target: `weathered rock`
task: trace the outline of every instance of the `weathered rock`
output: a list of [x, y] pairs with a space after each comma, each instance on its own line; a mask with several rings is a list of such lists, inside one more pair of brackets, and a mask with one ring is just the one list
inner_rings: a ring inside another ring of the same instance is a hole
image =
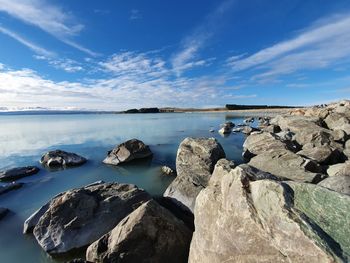
[[338, 259], [330, 245], [321, 237], [319, 242], [311, 237], [317, 235], [317, 228], [311, 224], [293, 209], [292, 196], [292, 191], [283, 184], [272, 180], [263, 180], [250, 182], [243, 169], [239, 167], [229, 170], [219, 164], [215, 169], [210, 181], [209, 186], [198, 195], [195, 208], [195, 230], [191, 243], [189, 259], [189, 263], [202, 262], [200, 263], [239, 262], [333, 262]]
[[332, 176], [325, 179], [319, 183], [317, 184], [320, 186], [325, 187], [334, 191], [344, 194], [350, 195], [350, 176], [348, 175], [342, 175], [338, 176]]
[[124, 219], [111, 231], [89, 246], [86, 253], [87, 260], [94, 262], [104, 262], [106, 263], [119, 262], [187, 262], [188, 254], [192, 233], [182, 222], [155, 201], [151, 200], [139, 207]]
[[19, 189], [20, 188], [25, 184], [21, 183], [18, 183], [12, 182], [14, 183], [9, 183], [5, 185], [0, 185], [0, 195], [3, 194], [4, 194], [10, 191]]
[[176, 171], [175, 171], [171, 168], [167, 166], [163, 166], [159, 169], [161, 170], [161, 174], [165, 176], [176, 176]]
[[[266, 179], [280, 181], [281, 179], [267, 172], [262, 171], [254, 167], [247, 164], [242, 164], [237, 167], [239, 167], [243, 170], [249, 179], [250, 181], [254, 181]], [[221, 160], [223, 160], [227, 162], [227, 160], [223, 159], [222, 159], [218, 161], [217, 165], [219, 165]], [[234, 168], [233, 166], [232, 168]]]
[[38, 168], [34, 166], [26, 166], [28, 167], [23, 167], [13, 168], [8, 170], [0, 171], [0, 181], [10, 181], [19, 179], [24, 177], [33, 175], [39, 172], [39, 168]]
[[149, 147], [150, 146], [145, 145], [142, 141], [135, 139], [131, 139], [117, 146], [111, 151], [108, 152], [108, 156], [103, 160], [104, 163], [114, 165], [119, 165], [119, 164], [132, 161], [136, 159], [141, 159], [146, 158], [152, 156], [152, 153]]
[[321, 235], [323, 230], [328, 236], [333, 242], [334, 246], [338, 247], [339, 253], [342, 257], [344, 262], [350, 262], [350, 229], [349, 225], [350, 219], [350, 196], [338, 193], [317, 185], [288, 182], [288, 185], [293, 189], [294, 195], [294, 207], [301, 212], [305, 214], [307, 218], [321, 229], [320, 233]]
[[226, 122], [225, 122], [224, 126], [227, 126], [232, 128], [236, 126], [235, 125], [233, 122], [229, 121], [228, 121]]
[[133, 185], [113, 183], [103, 183], [101, 184], [95, 184], [81, 188], [70, 190], [58, 195], [49, 202], [49, 206], [45, 213], [39, 212], [37, 214], [42, 214], [34, 228], [33, 232], [36, 239], [42, 248], [47, 252], [51, 254], [65, 253], [75, 249], [87, 246], [115, 227], [121, 220], [139, 206], [151, 198], [144, 190], [140, 189]]
[[254, 127], [248, 126], [244, 126], [242, 130], [240, 131], [243, 133], [248, 135], [254, 132], [259, 131], [260, 131], [259, 129]]
[[232, 131], [232, 127], [224, 125], [218, 132], [222, 134], [230, 134]]
[[324, 119], [325, 124], [326, 122], [327, 127], [333, 130], [340, 129], [344, 131], [348, 134], [350, 134], [350, 119], [345, 116], [344, 115], [344, 114], [334, 112], [330, 114]]
[[329, 166], [329, 168], [327, 170], [327, 174], [330, 176], [350, 176], [350, 161], [348, 161], [344, 163], [341, 163]]
[[196, 197], [201, 190], [206, 187], [209, 179], [216, 163], [220, 159], [225, 157], [225, 153], [221, 145], [213, 138], [186, 138], [181, 143], [177, 152], [176, 165], [177, 176], [164, 193], [164, 197], [169, 197], [177, 203], [193, 211]]
[[292, 141], [295, 134], [293, 132], [289, 131], [281, 131], [275, 134], [280, 140], [284, 142], [288, 141]]
[[340, 129], [336, 129], [331, 132], [331, 133], [333, 137], [334, 141], [341, 143], [344, 143], [348, 138], [348, 136], [345, 131], [344, 131]]
[[277, 133], [281, 132], [281, 130], [279, 126], [275, 125], [269, 125], [267, 126], [262, 128], [262, 129], [264, 132]]
[[7, 208], [0, 207], [0, 220], [6, 216], [9, 211]]
[[298, 155], [311, 159], [321, 164], [334, 164], [344, 160], [341, 154], [338, 149], [335, 149], [327, 145], [323, 145], [315, 146], [315, 147], [311, 144], [306, 144], [301, 151], [297, 152]]
[[83, 164], [86, 163], [87, 159], [74, 153], [67, 152], [60, 150], [53, 150], [55, 151], [50, 151], [44, 154], [41, 158], [40, 163], [45, 166], [52, 168], [63, 167], [67, 167], [78, 166]]
[[321, 169], [318, 164], [313, 161], [304, 158], [290, 151], [286, 150], [274, 150], [276, 151], [271, 151], [260, 154], [254, 157], [250, 160], [249, 165], [266, 172], [268, 172], [278, 177], [283, 178], [288, 180], [292, 180], [300, 182], [306, 182], [317, 183], [327, 176], [320, 173]]

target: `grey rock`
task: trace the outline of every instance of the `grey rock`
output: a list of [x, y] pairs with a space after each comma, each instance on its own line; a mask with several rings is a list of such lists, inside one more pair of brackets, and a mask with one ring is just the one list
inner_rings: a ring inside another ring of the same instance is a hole
[[242, 130], [240, 131], [243, 133], [248, 135], [254, 132], [259, 131], [261, 130], [259, 129], [254, 127], [248, 126], [244, 126]]
[[87, 260], [94, 262], [103, 262], [107, 263], [118, 262], [177, 262], [187, 262], [188, 255], [192, 232], [187, 228], [183, 222], [178, 219], [166, 209], [162, 207], [155, 201], [151, 200], [139, 207], [124, 219], [111, 231], [89, 246], [86, 253]]
[[24, 177], [33, 175], [39, 172], [39, 168], [38, 168], [34, 166], [26, 166], [28, 167], [23, 167], [13, 168], [8, 170], [0, 171], [0, 181], [10, 181], [19, 179]]
[[332, 176], [325, 179], [319, 183], [317, 184], [320, 186], [325, 187], [334, 191], [344, 194], [350, 195], [350, 176], [348, 175], [342, 175], [338, 176]]
[[167, 166], [163, 166], [159, 169], [161, 170], [161, 174], [165, 176], [176, 176], [176, 171], [175, 171], [171, 168]]
[[311, 159], [321, 164], [334, 164], [339, 162], [342, 161], [342, 156], [338, 149], [335, 149], [327, 145], [319, 145], [314, 147], [312, 144], [306, 144], [301, 151], [297, 152], [298, 155]]
[[221, 145], [213, 138], [186, 138], [181, 143], [177, 152], [176, 165], [177, 176], [164, 193], [164, 197], [169, 197], [175, 202], [191, 211], [193, 211], [195, 200], [199, 192], [206, 187], [209, 179], [216, 163], [220, 159], [225, 157], [225, 153]]
[[77, 166], [84, 164], [87, 160], [85, 158], [74, 153], [67, 152], [60, 150], [54, 150], [46, 153], [41, 157], [40, 163], [45, 166], [52, 168], [68, 167]]
[[[242, 164], [237, 167], [239, 167], [243, 170], [249, 179], [250, 181], [254, 181], [266, 179], [272, 180], [281, 181], [282, 179], [275, 176], [267, 172], [262, 171], [248, 164]], [[221, 164], [218, 161], [217, 165]], [[224, 160], [223, 158], [222, 160]]]
[[55, 254], [66, 253], [72, 250], [84, 247], [90, 244], [112, 229], [126, 216], [143, 203], [147, 201], [151, 198], [144, 190], [140, 189], [133, 185], [113, 183], [104, 183], [70, 190], [58, 195], [49, 202], [49, 206], [45, 213], [38, 212], [41, 216], [34, 228], [33, 233], [40, 246], [47, 252], [51, 254]]
[[0, 195], [3, 194], [4, 194], [11, 191], [16, 190], [20, 188], [25, 184], [21, 183], [18, 183], [12, 182], [14, 183], [9, 183], [5, 185], [0, 185]]
[[340, 129], [344, 131], [348, 134], [350, 134], [350, 119], [343, 114], [335, 112], [331, 113], [324, 119], [325, 124], [326, 122], [327, 127], [333, 130]]
[[261, 170], [272, 174], [278, 177], [283, 178], [288, 180], [292, 180], [300, 182], [306, 182], [317, 183], [327, 176], [320, 173], [321, 168], [318, 164], [311, 160], [306, 159], [290, 151], [286, 150], [274, 150], [276, 151], [271, 151], [260, 154], [254, 157], [250, 160], [249, 165]]
[[9, 211], [7, 208], [0, 207], [0, 220], [4, 218], [7, 214]]
[[334, 141], [341, 143], [344, 143], [348, 138], [348, 136], [345, 131], [344, 131], [340, 129], [336, 129], [331, 132], [333, 133], [331, 133], [334, 139]]
[[146, 158], [152, 156], [152, 153], [149, 147], [150, 146], [145, 145], [142, 141], [135, 139], [131, 139], [115, 147], [112, 151], [108, 152], [108, 156], [102, 161], [106, 164], [117, 165], [135, 160], [136, 159], [141, 159]]
[[262, 129], [264, 132], [277, 133], [281, 132], [281, 130], [279, 126], [275, 125], [269, 125], [267, 126], [262, 128]]
[[293, 207], [292, 198], [293, 192], [282, 183], [271, 180], [261, 180], [250, 182], [246, 173], [240, 166], [228, 171], [220, 162], [216, 167], [207, 188], [200, 192], [196, 200], [195, 213], [195, 229], [190, 248], [189, 263], [249, 262], [310, 262], [314, 263], [327, 262], [337, 262], [339, 258], [324, 238], [320, 237], [321, 242], [316, 242], [313, 237], [317, 235], [317, 228], [312, 225]]
[[350, 177], [350, 161], [348, 161], [344, 163], [341, 163], [329, 166], [327, 170], [327, 174], [330, 176], [345, 176], [349, 175]]

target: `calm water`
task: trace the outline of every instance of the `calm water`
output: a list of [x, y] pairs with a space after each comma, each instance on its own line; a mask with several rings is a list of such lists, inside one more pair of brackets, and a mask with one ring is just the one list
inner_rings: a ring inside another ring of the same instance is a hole
[[[111, 114], [28, 115], [0, 115], [0, 169], [28, 165], [40, 165], [38, 161], [43, 153], [49, 150], [58, 149], [75, 152], [89, 159], [88, 163], [80, 167], [52, 172], [43, 169], [36, 175], [19, 180], [26, 184], [20, 189], [0, 196], [0, 207], [7, 207], [12, 211], [0, 223], [0, 262], [8, 263], [27, 262], [59, 262], [63, 260], [53, 259], [44, 253], [31, 235], [23, 235], [22, 230], [25, 219], [57, 193], [73, 188], [78, 187], [100, 180], [111, 182], [133, 183], [155, 195], [162, 194], [170, 182], [171, 178], [164, 178], [159, 175], [159, 166], [164, 165], [175, 167], [176, 152], [179, 144], [185, 137], [215, 137], [222, 145], [228, 158], [240, 163], [244, 134], [232, 134], [227, 137], [223, 137], [217, 133], [220, 124], [228, 120], [238, 123], [242, 122], [242, 118], [222, 113], [170, 113], [168, 114], [125, 114], [121, 115]], [[101, 164], [108, 150], [112, 149], [115, 145], [132, 138], [137, 138], [149, 145], [154, 154], [152, 161], [135, 165], [113, 167]], [[216, 129], [215, 134], [208, 131], [212, 128]]]

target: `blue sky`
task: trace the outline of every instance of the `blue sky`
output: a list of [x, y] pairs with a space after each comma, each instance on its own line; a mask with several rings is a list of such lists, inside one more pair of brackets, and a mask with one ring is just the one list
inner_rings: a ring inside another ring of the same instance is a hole
[[331, 1], [327, 0], [227, 0], [219, 1], [209, 0], [175, 1], [153, 0], [144, 1], [40, 0], [0, 0], [0, 107], [13, 109], [32, 107], [40, 107], [56, 109], [78, 109], [119, 110], [151, 106], [202, 107], [222, 106], [228, 103], [247, 104], [304, 105], [324, 103], [350, 97], [350, 0]]

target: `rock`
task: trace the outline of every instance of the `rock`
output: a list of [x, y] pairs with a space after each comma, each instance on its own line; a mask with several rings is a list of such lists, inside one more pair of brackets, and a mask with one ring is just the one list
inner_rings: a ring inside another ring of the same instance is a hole
[[55, 151], [50, 151], [44, 154], [41, 158], [40, 163], [45, 166], [52, 168], [61, 167], [67, 167], [78, 166], [83, 164], [87, 161], [85, 158], [74, 153], [67, 152], [60, 150], [53, 150]]
[[[281, 132], [281, 130], [279, 126], [275, 125], [267, 125], [269, 126], [264, 125], [263, 126], [262, 130], [265, 132], [273, 133], [277, 133]], [[267, 127], [264, 127], [265, 126]]]
[[84, 259], [78, 258], [80, 259], [74, 259], [67, 262], [65, 263], [92, 263], [94, 262], [87, 261]]
[[330, 134], [332, 134], [334, 141], [341, 143], [343, 143], [347, 140], [348, 136], [345, 132], [346, 131], [344, 131], [340, 129], [336, 129]]
[[26, 166], [28, 167], [23, 167], [13, 168], [8, 170], [0, 171], [0, 181], [7, 181], [16, 180], [24, 177], [33, 175], [39, 172], [39, 168], [38, 168], [34, 166]]
[[297, 154], [303, 157], [314, 160], [320, 164], [334, 164], [339, 162], [344, 161], [341, 154], [338, 149], [332, 149], [330, 146], [326, 145], [320, 145], [315, 147], [311, 144], [306, 144], [301, 151], [297, 152]]
[[320, 234], [325, 233], [323, 236], [328, 236], [329, 238], [338, 249], [343, 259], [343, 262], [350, 262], [350, 229], [349, 225], [350, 219], [350, 196], [338, 193], [317, 185], [288, 182], [288, 185], [293, 189], [294, 195], [294, 207], [306, 215], [309, 220], [318, 226], [320, 230]]
[[152, 156], [152, 153], [149, 147], [150, 146], [145, 145], [142, 141], [135, 139], [131, 139], [117, 146], [111, 151], [108, 152], [108, 156], [103, 160], [103, 163], [108, 164], [115, 165], [119, 165], [119, 164], [132, 161], [136, 159], [141, 159], [146, 158]]
[[254, 122], [254, 117], [249, 117], [245, 119], [244, 118], [244, 123], [250, 123]]
[[[239, 167], [243, 170], [249, 179], [250, 181], [254, 181], [266, 179], [280, 181], [281, 179], [271, 174], [260, 170], [254, 167], [247, 164], [242, 164], [237, 167]], [[216, 163], [219, 164], [219, 163], [220, 162]], [[224, 160], [223, 158], [222, 160]]]
[[232, 129], [232, 132], [236, 132], [234, 133], [239, 132], [240, 132], [244, 129], [241, 127], [236, 128]]
[[[84, 247], [90, 244], [112, 229], [126, 216], [143, 203], [147, 201], [151, 198], [144, 190], [140, 189], [133, 185], [113, 183], [103, 183], [70, 190], [58, 195], [49, 202], [49, 207], [41, 216], [34, 228], [33, 233], [40, 246], [47, 252], [51, 254], [55, 254], [66, 253], [72, 250]], [[36, 214], [42, 213], [42, 211]]]
[[176, 176], [176, 171], [175, 171], [171, 168], [167, 166], [162, 166], [160, 170], [161, 170], [162, 175], [167, 176]]
[[4, 194], [10, 191], [19, 189], [20, 188], [25, 184], [22, 183], [18, 183], [12, 182], [14, 183], [10, 183], [5, 185], [0, 185], [0, 195], [3, 194]]
[[227, 127], [234, 128], [235, 126], [235, 124], [233, 122], [229, 121], [225, 122], [224, 126], [229, 126]]
[[251, 134], [251, 133], [257, 131], [261, 131], [257, 128], [256, 128], [248, 126], [244, 126], [242, 130], [240, 131], [243, 133], [248, 135]]
[[325, 179], [319, 183], [317, 184], [320, 186], [325, 187], [334, 191], [344, 194], [350, 195], [350, 176], [348, 175], [342, 175], [338, 176], [332, 176]]
[[329, 166], [327, 170], [327, 174], [330, 176], [350, 176], [350, 161], [348, 161], [344, 163], [341, 163]]
[[[266, 132], [261, 132], [263, 133], [253, 134], [247, 137], [243, 145], [243, 156], [245, 156], [248, 161], [252, 157], [259, 154], [263, 153], [267, 151], [279, 150], [284, 149], [288, 149], [287, 145], [280, 140], [279, 139], [276, 135]], [[249, 151], [250, 155], [246, 152]]]
[[232, 132], [232, 128], [228, 126], [223, 126], [218, 132], [222, 134], [230, 134]]
[[304, 182], [317, 183], [327, 176], [320, 173], [321, 169], [318, 164], [313, 161], [304, 158], [290, 151], [286, 150], [274, 150], [276, 151], [271, 151], [260, 154], [254, 157], [250, 160], [249, 165], [261, 170], [272, 174], [278, 177], [283, 178], [288, 180], [292, 180], [300, 182]]
[[151, 200], [139, 207], [124, 219], [111, 231], [89, 246], [86, 253], [87, 260], [94, 262], [175, 262], [187, 262], [188, 254], [192, 233], [184, 224], [167, 210], [161, 206], [156, 201]]
[[288, 131], [281, 131], [275, 134], [280, 140], [285, 142], [286, 141], [291, 141], [293, 140], [293, 136], [296, 135], [292, 132]]
[[6, 216], [6, 214], [10, 211], [6, 208], [0, 207], [0, 220]]
[[195, 231], [191, 242], [189, 259], [190, 263], [200, 262], [204, 263], [237, 262], [308, 262], [316, 263], [325, 262], [334, 262], [339, 259], [329, 244], [320, 236], [320, 243], [312, 238], [317, 235], [317, 227], [309, 223], [298, 211], [293, 209], [292, 191], [282, 183], [271, 180], [263, 180], [250, 182], [244, 170], [239, 167], [229, 170], [223, 167], [221, 163], [215, 169], [208, 186], [197, 197], [195, 209]]
[[168, 197], [178, 204], [192, 211], [194, 207], [196, 197], [201, 190], [206, 187], [209, 179], [216, 163], [220, 159], [225, 157], [225, 153], [221, 145], [213, 138], [186, 138], [181, 143], [177, 152], [176, 165], [177, 176], [164, 193], [164, 197]]
[[350, 119], [343, 114], [335, 112], [331, 113], [324, 119], [324, 121], [328, 128], [333, 130], [340, 129], [344, 131], [348, 134], [350, 134]]

